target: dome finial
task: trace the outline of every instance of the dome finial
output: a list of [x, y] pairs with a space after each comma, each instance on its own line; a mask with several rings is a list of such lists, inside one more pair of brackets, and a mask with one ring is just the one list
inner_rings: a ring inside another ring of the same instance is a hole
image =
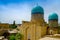
[[38, 4], [37, 2], [37, 6], [40, 6]]

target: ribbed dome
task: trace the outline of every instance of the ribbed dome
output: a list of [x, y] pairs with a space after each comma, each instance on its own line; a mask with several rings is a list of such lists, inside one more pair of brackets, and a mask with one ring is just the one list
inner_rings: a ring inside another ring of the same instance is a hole
[[52, 13], [51, 16], [50, 14], [48, 19], [51, 20], [58, 20], [58, 15], [56, 13]]
[[38, 13], [43, 14], [44, 14], [44, 11], [42, 7], [38, 6], [36, 6], [36, 7], [32, 9], [32, 14]]

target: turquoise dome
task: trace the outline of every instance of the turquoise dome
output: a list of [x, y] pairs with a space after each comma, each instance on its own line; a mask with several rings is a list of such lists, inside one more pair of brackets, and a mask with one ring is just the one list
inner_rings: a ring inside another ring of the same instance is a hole
[[58, 20], [58, 15], [56, 13], [52, 13], [51, 16], [50, 14], [48, 19], [51, 20]]
[[43, 14], [44, 14], [44, 11], [42, 7], [38, 6], [36, 6], [36, 7], [32, 9], [32, 14], [38, 13]]

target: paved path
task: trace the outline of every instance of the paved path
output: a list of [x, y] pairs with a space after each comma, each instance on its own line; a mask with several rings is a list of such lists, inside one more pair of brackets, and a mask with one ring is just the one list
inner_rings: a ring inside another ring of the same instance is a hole
[[60, 40], [60, 38], [53, 38], [49, 37], [45, 37], [38, 40]]
[[9, 39], [5, 39], [3, 40], [7, 40]]

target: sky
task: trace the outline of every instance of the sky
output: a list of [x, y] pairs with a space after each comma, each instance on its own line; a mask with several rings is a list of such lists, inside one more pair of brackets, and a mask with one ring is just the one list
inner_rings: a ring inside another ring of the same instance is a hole
[[[31, 11], [36, 5], [37, 7], [37, 4], [42, 7], [43, 7], [44, 11], [44, 18], [47, 23], [48, 23], [48, 16], [54, 12], [58, 14], [59, 20], [60, 20], [60, 15], [59, 17], [60, 13], [60, 0], [0, 0], [0, 22], [3, 23], [11, 23], [9, 24], [13, 23], [14, 19], [18, 25], [19, 24], [23, 22], [21, 21], [30, 21], [31, 19]], [[59, 22], [60, 24], [60, 21], [57, 22]]]

